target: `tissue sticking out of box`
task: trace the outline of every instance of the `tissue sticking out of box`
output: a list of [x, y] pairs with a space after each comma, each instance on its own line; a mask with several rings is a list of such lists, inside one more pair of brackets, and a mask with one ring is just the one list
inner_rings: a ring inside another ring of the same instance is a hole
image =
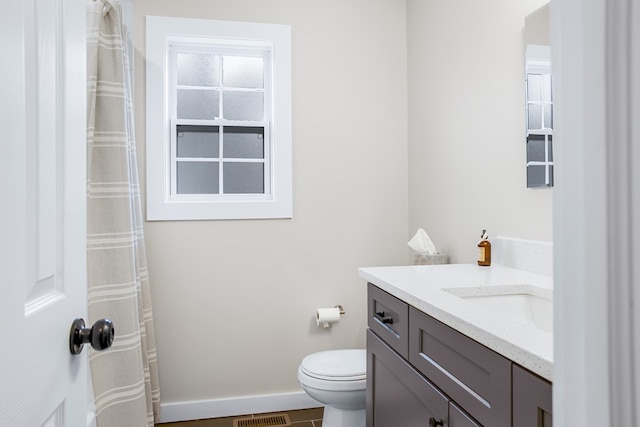
[[446, 264], [448, 261], [448, 255], [445, 253], [440, 253], [436, 250], [435, 246], [425, 231], [421, 227], [412, 239], [408, 242], [408, 246], [414, 251], [415, 255], [414, 265], [429, 265]]
[[420, 227], [417, 232], [413, 238], [411, 238], [407, 245], [414, 251], [419, 254], [432, 255], [438, 254], [434, 244], [425, 231]]

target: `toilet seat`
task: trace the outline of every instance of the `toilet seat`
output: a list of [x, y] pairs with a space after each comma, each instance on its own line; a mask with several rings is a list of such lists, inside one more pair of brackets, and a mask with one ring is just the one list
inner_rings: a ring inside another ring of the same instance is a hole
[[320, 352], [309, 355], [302, 360], [299, 370], [306, 375], [310, 377], [325, 381], [361, 381], [366, 379], [366, 350], [362, 349], [348, 349], [344, 350], [333, 350]]
[[323, 419], [322, 423], [323, 427], [365, 427], [366, 421], [366, 350], [362, 349], [356, 350], [332, 350], [312, 354], [304, 358], [298, 369], [298, 379], [303, 389], [310, 397], [324, 405]]

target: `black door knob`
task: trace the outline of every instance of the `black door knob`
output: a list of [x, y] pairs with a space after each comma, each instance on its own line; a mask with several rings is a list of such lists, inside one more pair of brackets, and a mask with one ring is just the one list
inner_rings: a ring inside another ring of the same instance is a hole
[[432, 417], [429, 420], [429, 426], [432, 427], [444, 426], [444, 422], [443, 420], [439, 420], [439, 421]]
[[95, 350], [100, 351], [107, 349], [112, 345], [115, 335], [115, 330], [112, 321], [108, 319], [103, 319], [97, 320], [91, 328], [85, 328], [85, 323], [83, 319], [75, 319], [71, 327], [69, 340], [70, 352], [75, 355], [79, 354], [82, 350], [85, 344], [90, 344]]

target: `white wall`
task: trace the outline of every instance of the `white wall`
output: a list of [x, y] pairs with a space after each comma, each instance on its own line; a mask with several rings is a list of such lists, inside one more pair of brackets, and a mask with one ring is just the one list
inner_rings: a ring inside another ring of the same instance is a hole
[[[294, 137], [294, 216], [293, 220], [154, 222], [145, 225], [155, 316], [162, 399], [164, 403], [299, 391], [295, 370], [304, 355], [325, 349], [365, 346], [365, 283], [356, 275], [359, 266], [400, 264], [407, 261], [405, 244], [408, 230], [406, 5], [402, 0], [331, 0], [315, 1], [271, 0], [135, 0], [136, 93], [136, 130], [144, 182], [145, 108], [144, 15], [157, 15], [285, 24], [292, 26]], [[340, 303], [347, 311], [341, 322], [330, 330], [315, 329], [314, 308]]]
[[486, 227], [491, 237], [496, 235], [548, 241], [552, 241], [552, 189], [526, 189], [524, 122], [524, 18], [548, 0], [499, 0], [490, 2], [407, 0], [409, 81], [409, 235], [422, 226], [437, 246], [450, 254], [450, 262], [476, 262], [477, 244], [482, 229]]

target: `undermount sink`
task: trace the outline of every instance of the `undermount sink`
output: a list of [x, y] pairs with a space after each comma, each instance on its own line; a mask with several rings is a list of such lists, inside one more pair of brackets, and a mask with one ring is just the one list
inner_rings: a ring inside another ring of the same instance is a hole
[[553, 312], [552, 291], [531, 285], [503, 285], [505, 286], [485, 287], [450, 288], [442, 290], [478, 305], [492, 312], [520, 322], [532, 325], [544, 332], [553, 333]]

